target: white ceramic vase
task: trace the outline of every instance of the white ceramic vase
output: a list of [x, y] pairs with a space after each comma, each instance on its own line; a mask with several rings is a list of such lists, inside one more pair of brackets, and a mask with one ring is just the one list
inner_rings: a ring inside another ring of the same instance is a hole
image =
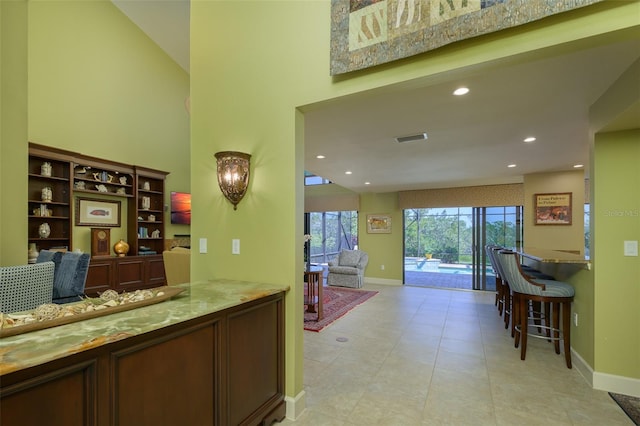
[[38, 231], [39, 233], [40, 238], [48, 238], [51, 232], [51, 230], [49, 224], [45, 222], [41, 224]]
[[35, 243], [29, 243], [28, 248], [28, 263], [31, 264], [36, 263], [37, 258], [39, 254]]

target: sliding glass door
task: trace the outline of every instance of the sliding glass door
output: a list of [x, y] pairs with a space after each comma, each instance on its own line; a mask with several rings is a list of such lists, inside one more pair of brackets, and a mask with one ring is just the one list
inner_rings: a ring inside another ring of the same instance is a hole
[[486, 244], [494, 244], [510, 247], [520, 247], [522, 237], [521, 218], [522, 207], [512, 206], [510, 207], [462, 207], [419, 209], [407, 209], [404, 213], [404, 283], [413, 285], [482, 290], [495, 290], [495, 277], [486, 256], [484, 248]]
[[497, 245], [517, 249], [521, 247], [522, 241], [522, 228], [521, 221], [523, 209], [519, 206], [510, 206], [508, 207], [482, 207], [473, 209], [473, 281], [473, 289], [495, 291], [495, 275], [491, 268], [489, 260], [484, 249], [486, 245]]

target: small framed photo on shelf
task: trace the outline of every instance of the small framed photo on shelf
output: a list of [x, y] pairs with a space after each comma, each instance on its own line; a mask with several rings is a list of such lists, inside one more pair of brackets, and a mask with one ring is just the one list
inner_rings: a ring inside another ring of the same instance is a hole
[[535, 215], [534, 220], [535, 225], [572, 225], [572, 193], [540, 193], [534, 195], [534, 206]]
[[371, 214], [367, 216], [367, 233], [391, 233], [391, 216], [383, 214]]
[[115, 227], [119, 227], [121, 223], [121, 217], [120, 213], [121, 201], [104, 200], [78, 197], [76, 203], [75, 220], [76, 226], [92, 226]]

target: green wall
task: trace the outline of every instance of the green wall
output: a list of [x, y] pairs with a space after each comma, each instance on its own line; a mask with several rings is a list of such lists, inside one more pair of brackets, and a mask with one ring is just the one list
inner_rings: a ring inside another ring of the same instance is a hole
[[621, 376], [640, 378], [640, 257], [623, 256], [623, 241], [640, 241], [640, 197], [638, 193], [640, 186], [640, 170], [637, 163], [640, 158], [640, 130], [629, 131], [597, 134], [595, 141], [594, 170], [595, 192], [592, 209], [595, 248], [593, 252], [595, 281], [595, 328], [595, 370]]
[[[578, 251], [584, 255], [584, 214], [585, 192], [585, 174], [583, 170], [571, 171], [539, 173], [524, 175], [524, 206], [523, 229], [525, 245], [529, 247], [535, 247], [560, 250]], [[535, 225], [535, 194], [544, 193], [571, 193], [572, 207], [572, 225], [554, 226]]]
[[[188, 146], [189, 120], [183, 106], [190, 78], [107, 1], [31, 2], [0, 2], [2, 46], [0, 181], [0, 265], [26, 263], [26, 179], [15, 179], [26, 174], [27, 140], [93, 155], [170, 171], [167, 190], [186, 190], [190, 183], [194, 202], [192, 238], [207, 238], [209, 253], [192, 255], [192, 278], [197, 279], [220, 277], [290, 284], [286, 310], [286, 394], [291, 398], [302, 394], [302, 283], [304, 106], [394, 84], [425, 84], [454, 78], [448, 71], [468, 68], [479, 72], [592, 44], [596, 35], [608, 40], [630, 37], [624, 28], [638, 29], [639, 2], [605, 2], [517, 28], [459, 43], [398, 62], [334, 78], [329, 77], [330, 1], [244, 1], [191, 2], [191, 90], [192, 94], [191, 153]], [[604, 239], [603, 245], [595, 241], [594, 279], [586, 285], [595, 288], [593, 328], [596, 334], [593, 367], [602, 372], [640, 379], [637, 369], [638, 347], [624, 346], [620, 336], [637, 335], [638, 317], [620, 310], [620, 299], [625, 309], [639, 297], [624, 272], [617, 270], [619, 241], [607, 243], [607, 229], [619, 234], [617, 222], [596, 229], [594, 240]], [[394, 279], [401, 276], [401, 231], [397, 233], [400, 217], [392, 194], [372, 194], [362, 197], [360, 214], [392, 213], [395, 227], [388, 246], [361, 228], [362, 246], [369, 246], [375, 277]], [[252, 179], [248, 194], [235, 212], [216, 187], [214, 152], [231, 149], [252, 153]], [[627, 142], [623, 151], [614, 156], [625, 164], [638, 152]], [[398, 271], [385, 269], [390, 275], [380, 275], [379, 264], [397, 256]], [[612, 190], [614, 182], [596, 170], [595, 187], [598, 195], [601, 183]], [[606, 165], [611, 154], [598, 142], [596, 154]], [[241, 238], [241, 255], [231, 255], [231, 238]], [[629, 195], [615, 191], [617, 205]], [[623, 239], [640, 239], [635, 231]], [[573, 340], [580, 352], [584, 342]], [[625, 180], [633, 177], [630, 165]]]
[[[189, 94], [189, 76], [118, 9], [109, 1], [38, 1], [29, 3], [28, 139], [33, 142], [110, 160], [168, 171], [166, 204], [171, 190], [189, 192], [189, 116], [183, 103]], [[90, 227], [74, 227], [73, 248], [90, 251]], [[189, 234], [189, 226], [168, 226], [165, 236], [170, 238], [174, 233]], [[112, 229], [112, 243], [126, 237], [126, 219], [122, 227]], [[122, 199], [122, 212], [126, 215], [128, 199]], [[168, 212], [164, 223], [169, 224]]]
[[[27, 180], [18, 178], [26, 175], [27, 165], [27, 70], [27, 1], [0, 1], [0, 195], [0, 266], [21, 264], [26, 262], [27, 240], [27, 220], [25, 212], [27, 188]], [[22, 204], [17, 205], [16, 200], [21, 200]]]
[[[287, 297], [287, 342], [286, 393], [291, 399], [302, 394], [302, 296], [303, 136], [303, 106], [391, 85], [425, 84], [453, 79], [451, 71], [473, 67], [473, 72], [489, 71], [507, 63], [516, 63], [593, 44], [595, 36], [606, 33], [609, 40], [630, 35], [613, 33], [621, 28], [638, 27], [638, 2], [607, 2], [556, 16], [521, 27], [452, 45], [402, 61], [333, 78], [329, 76], [330, 1], [243, 1], [191, 2], [192, 171], [191, 178], [194, 199], [192, 237], [208, 239], [208, 252], [192, 257], [192, 278], [199, 279], [218, 277], [285, 283], [292, 287]], [[252, 179], [248, 194], [234, 212], [216, 187], [213, 153], [229, 149], [244, 151], [253, 154]], [[363, 249], [369, 244], [374, 265], [386, 260], [386, 251], [377, 253], [375, 240], [361, 233]], [[376, 195], [371, 195], [371, 213], [394, 208], [389, 203], [375, 203]], [[241, 239], [241, 255], [231, 255], [231, 238]], [[368, 214], [368, 200], [363, 200], [360, 216]], [[395, 241], [402, 238], [399, 233], [391, 237]]]
[[[398, 205], [398, 193], [367, 193], [361, 195], [361, 209], [359, 213], [359, 246], [369, 254], [369, 262], [365, 274], [367, 282], [386, 284], [402, 284], [404, 262], [403, 237], [403, 214]], [[391, 234], [367, 234], [367, 214], [388, 214], [391, 218]]]

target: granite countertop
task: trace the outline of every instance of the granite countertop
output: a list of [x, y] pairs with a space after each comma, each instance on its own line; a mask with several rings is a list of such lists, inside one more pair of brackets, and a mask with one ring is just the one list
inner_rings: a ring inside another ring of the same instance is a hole
[[563, 251], [546, 249], [531, 247], [525, 247], [518, 252], [518, 253], [533, 260], [549, 263], [569, 263], [585, 265], [589, 265], [590, 261], [586, 258], [584, 256]]
[[221, 279], [179, 285], [175, 287], [185, 288], [183, 292], [171, 299], [157, 304], [55, 327], [8, 337], [0, 339], [0, 375], [6, 374], [61, 358], [76, 353], [182, 322], [233, 307], [251, 301], [289, 290], [289, 286], [228, 280]]

